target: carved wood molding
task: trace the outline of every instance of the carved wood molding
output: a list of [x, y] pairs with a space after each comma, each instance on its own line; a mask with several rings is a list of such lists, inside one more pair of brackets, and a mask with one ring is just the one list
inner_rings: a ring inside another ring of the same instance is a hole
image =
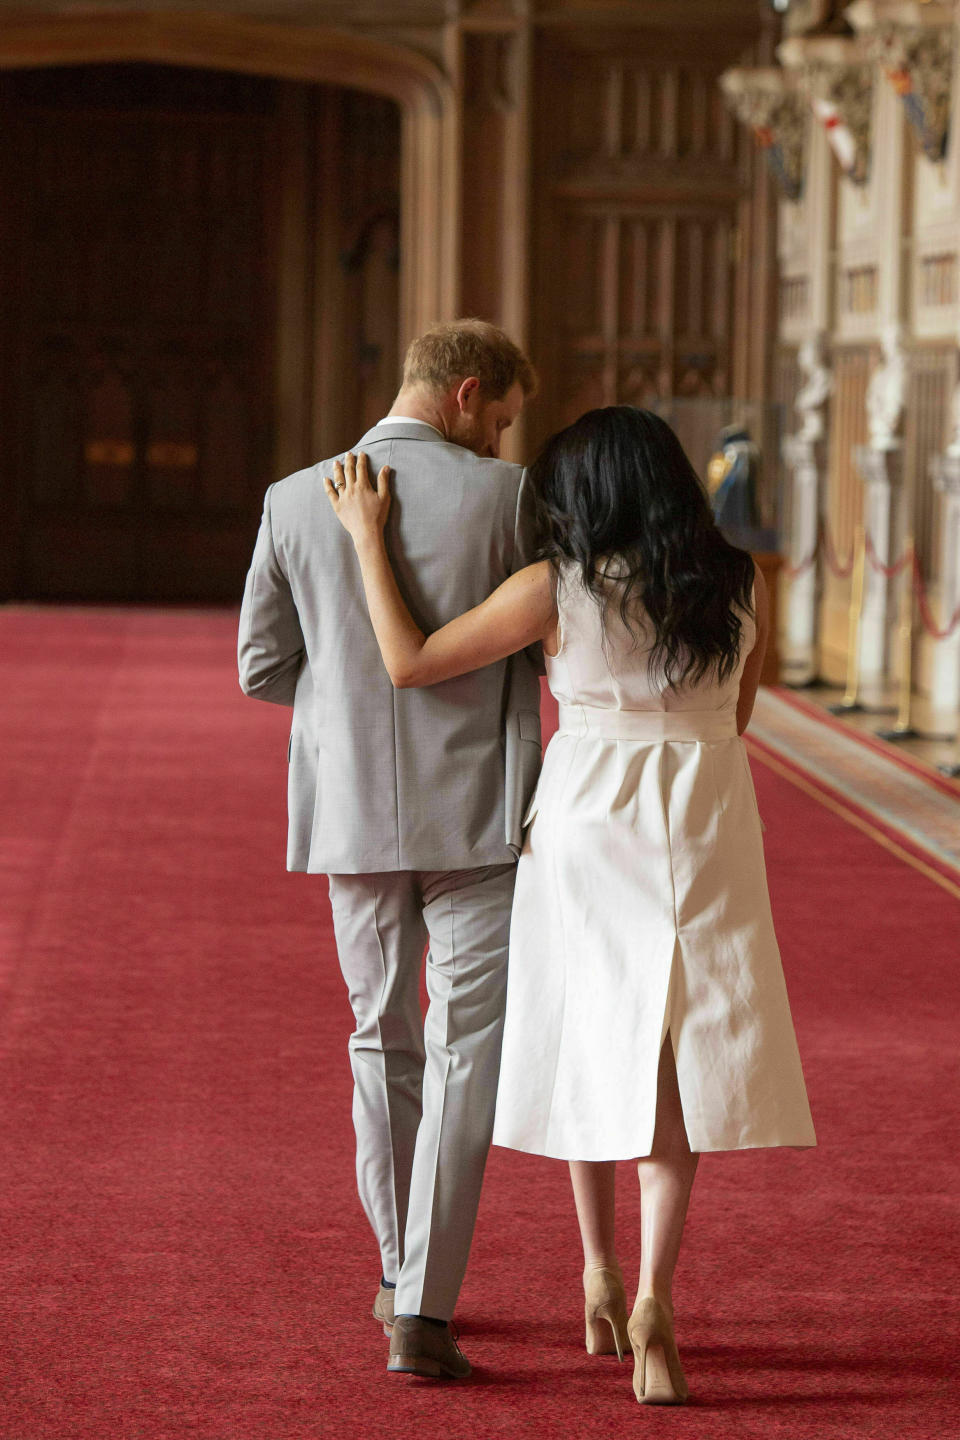
[[548, 188], [553, 196], [590, 202], [622, 202], [629, 210], [636, 208], [638, 191], [642, 192], [643, 204], [653, 212], [666, 207], [673, 213], [687, 205], [693, 213], [705, 207], [722, 207], [742, 198], [743, 184], [732, 170], [708, 175], [694, 164], [684, 165], [679, 163], [654, 165], [637, 158], [594, 164], [588, 172], [551, 181]]
[[455, 313], [457, 292], [456, 259], [457, 216], [451, 172], [455, 157], [449, 138], [456, 119], [453, 88], [439, 67], [413, 49], [342, 29], [254, 20], [207, 13], [158, 12], [146, 14], [101, 14], [10, 18], [0, 28], [0, 68], [42, 67], [50, 65], [141, 61], [219, 69], [354, 88], [390, 98], [400, 105], [403, 116], [401, 338], [404, 342], [438, 317]]
[[334, 27], [285, 24], [203, 12], [186, 14], [172, 10], [168, 12], [98, 14], [5, 18], [0, 33], [0, 63], [4, 68], [102, 62], [146, 61], [206, 67], [355, 87], [392, 98], [403, 105], [440, 112], [447, 83], [439, 68], [416, 51]]
[[756, 35], [765, 17], [759, 14], [756, 0], [712, 0], [706, 17], [702, 0], [621, 0], [607, 0], [601, 8], [592, 0], [521, 0], [515, 0], [527, 10], [533, 23], [541, 27], [582, 26], [593, 30], [628, 26], [634, 29], [661, 29], [681, 31], [730, 29], [739, 27]]

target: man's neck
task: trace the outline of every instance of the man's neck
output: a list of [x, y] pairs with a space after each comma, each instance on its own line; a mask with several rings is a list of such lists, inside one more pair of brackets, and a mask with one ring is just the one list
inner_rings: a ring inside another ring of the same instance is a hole
[[414, 394], [405, 394], [402, 390], [396, 398], [386, 418], [399, 417], [420, 421], [435, 428], [444, 436], [448, 437], [448, 430], [440, 404], [430, 397]]

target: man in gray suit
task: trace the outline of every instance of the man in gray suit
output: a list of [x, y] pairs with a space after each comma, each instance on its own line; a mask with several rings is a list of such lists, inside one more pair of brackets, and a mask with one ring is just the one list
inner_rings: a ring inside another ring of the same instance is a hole
[[[326, 501], [322, 477], [334, 475], [330, 459], [270, 486], [243, 600], [239, 640], [240, 682], [246, 695], [294, 707], [290, 740], [288, 869], [327, 873], [338, 953], [357, 1025], [350, 1040], [359, 1194], [380, 1247], [382, 1276], [373, 1312], [391, 1338], [388, 1371], [450, 1377], [471, 1373], [449, 1325], [467, 1262], [492, 1127], [501, 1044], [509, 921], [522, 818], [540, 763], [539, 684], [535, 666], [526, 654], [429, 688], [393, 691], [370, 626], [353, 545]], [[419, 625], [429, 632], [477, 604], [531, 557], [533, 525], [522, 467], [499, 461], [500, 438], [536, 386], [532, 367], [515, 345], [494, 327], [473, 319], [435, 327], [410, 345], [401, 389], [389, 415], [360, 439], [375, 474], [386, 464], [394, 473], [387, 539], [400, 587]], [[420, 1018], [418, 978], [427, 941], [428, 1017]]]

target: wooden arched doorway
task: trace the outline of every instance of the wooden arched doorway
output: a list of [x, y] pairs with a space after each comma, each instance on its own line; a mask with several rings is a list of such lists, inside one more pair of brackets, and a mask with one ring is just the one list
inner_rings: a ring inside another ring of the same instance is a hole
[[0, 38], [0, 93], [7, 103], [0, 185], [16, 203], [4, 207], [4, 352], [15, 360], [2, 393], [4, 432], [16, 438], [0, 462], [8, 526], [0, 583], [4, 596], [17, 598], [223, 601], [238, 596], [264, 489], [271, 479], [353, 441], [392, 395], [399, 346], [424, 320], [444, 311], [444, 254], [436, 232], [423, 244], [423, 201], [442, 194], [437, 130], [443, 123], [443, 97], [418, 59], [394, 55], [391, 76], [382, 47], [313, 35], [314, 47], [279, 27], [142, 17], [128, 20], [15, 25]]

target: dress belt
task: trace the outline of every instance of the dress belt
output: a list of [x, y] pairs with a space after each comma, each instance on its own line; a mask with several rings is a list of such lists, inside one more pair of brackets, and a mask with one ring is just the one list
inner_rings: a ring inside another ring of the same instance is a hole
[[560, 704], [559, 709], [559, 731], [605, 739], [631, 740], [649, 743], [659, 743], [671, 741], [711, 742], [737, 738], [736, 713], [717, 711], [665, 711], [622, 710], [576, 705]]

